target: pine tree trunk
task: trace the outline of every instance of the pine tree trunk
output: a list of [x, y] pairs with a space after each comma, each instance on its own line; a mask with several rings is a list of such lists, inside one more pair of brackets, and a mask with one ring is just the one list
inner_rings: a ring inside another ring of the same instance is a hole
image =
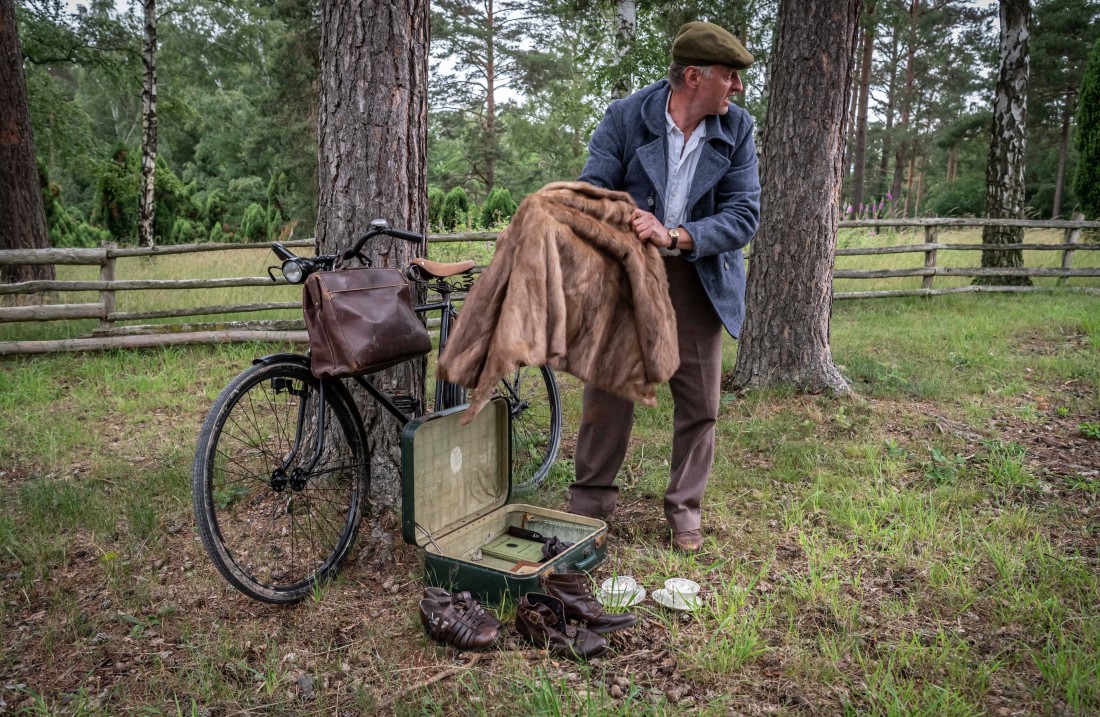
[[858, 85], [853, 84], [849, 93], [847, 119], [845, 123], [844, 150], [843, 164], [844, 168], [844, 186], [851, 194], [852, 170], [852, 160], [854, 156], [856, 123], [859, 89]]
[[[1024, 219], [1024, 169], [1026, 142], [1026, 114], [1029, 61], [1029, 41], [1030, 0], [1000, 0], [1000, 68], [995, 97], [993, 123], [987, 169], [986, 207], [988, 218]], [[1024, 230], [1018, 227], [984, 227], [982, 239], [983, 244], [1000, 245], [1022, 243]], [[1022, 250], [982, 252], [982, 268], [1023, 267]], [[993, 277], [977, 277], [975, 284], [1031, 285], [1029, 277]]]
[[1064, 190], [1068, 142], [1072, 112], [1072, 103], [1073, 93], [1067, 91], [1063, 107], [1063, 117], [1059, 148], [1059, 163], [1056, 177], [1055, 192], [1053, 204], [1052, 219], [1060, 219], [1061, 206]]
[[[880, 158], [879, 179], [883, 191], [889, 193], [888, 199], [892, 200], [894, 196], [890, 190], [888, 178], [889, 164], [892, 148], [893, 130], [897, 88], [898, 34], [896, 28], [892, 33], [892, 51], [890, 57], [890, 77], [888, 85], [887, 105], [885, 112], [885, 124], [882, 153]], [[893, 203], [888, 214], [893, 214]]]
[[863, 49], [861, 61], [859, 84], [859, 100], [855, 131], [855, 146], [853, 160], [854, 167], [851, 187], [852, 205], [857, 206], [864, 202], [864, 190], [868, 127], [868, 115], [870, 80], [874, 47], [875, 25], [875, 0], [868, 0], [867, 7], [866, 25], [863, 32]]
[[636, 32], [637, 16], [636, 4], [634, 0], [617, 0], [615, 4], [616, 10], [615, 43], [615, 51], [617, 63], [620, 67], [611, 92], [613, 99], [620, 99], [629, 95], [633, 90], [633, 79], [630, 73], [623, 71], [622, 63], [633, 45]]
[[157, 149], [157, 91], [156, 76], [157, 30], [156, 0], [142, 0], [144, 13], [143, 82], [143, 110], [141, 176], [139, 196], [138, 235], [139, 246], [150, 247], [154, 245], [154, 222], [155, 218], [154, 187]]
[[956, 179], [958, 162], [958, 146], [952, 146], [948, 151], [948, 161], [946, 175], [946, 181], [949, 185], [954, 183]]
[[486, 163], [484, 176], [486, 196], [492, 191], [495, 185], [495, 170], [497, 142], [495, 116], [495, 85], [494, 24], [495, 20], [493, 4], [493, 0], [487, 0], [487, 19], [489, 31], [489, 40], [487, 48], [486, 75], [486, 112], [485, 125]]
[[[364, 4], [350, 0], [322, 0], [318, 124], [318, 214], [316, 232], [319, 251], [332, 252], [350, 244], [368, 230], [372, 219], [383, 218], [393, 227], [417, 231], [427, 230], [426, 148], [427, 144], [428, 0], [389, 0]], [[400, 454], [397, 424], [357, 387], [372, 458], [372, 498], [375, 506], [393, 506], [398, 499]], [[425, 361], [407, 362], [371, 378], [384, 391], [424, 399]], [[379, 237], [366, 248], [375, 266], [406, 266], [413, 257], [424, 253], [425, 245], [415, 246], [401, 240]]]
[[914, 92], [914, 68], [917, 38], [916, 31], [919, 12], [919, 0], [912, 0], [910, 7], [910, 23], [908, 40], [906, 70], [906, 80], [902, 98], [901, 113], [898, 128], [902, 136], [895, 157], [894, 173], [890, 191], [895, 201], [899, 201], [904, 171], [907, 163], [911, 144], [907, 135]]
[[780, 5], [771, 99], [765, 126], [760, 229], [753, 243], [746, 290], [747, 313], [732, 383], [741, 388], [786, 385], [809, 392], [848, 392], [848, 385], [832, 362], [829, 340], [832, 286], [832, 266], [835, 253], [843, 163], [843, 145], [846, 106], [854, 76], [854, 55], [862, 0], [782, 0]]
[[[50, 248], [42, 192], [40, 185], [28, 109], [26, 87], [13, 0], [0, 0], [0, 99], [0, 159], [0, 249], [21, 249]], [[0, 265], [0, 283], [10, 283], [41, 279], [55, 279], [53, 265]]]

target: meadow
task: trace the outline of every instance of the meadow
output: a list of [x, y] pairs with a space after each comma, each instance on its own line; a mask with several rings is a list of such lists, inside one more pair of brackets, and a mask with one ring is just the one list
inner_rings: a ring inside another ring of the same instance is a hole
[[[145, 715], [519, 715], [1087, 715], [1100, 713], [1100, 296], [1057, 292], [1026, 295], [970, 295], [835, 302], [832, 320], [832, 352], [854, 394], [838, 398], [769, 391], [723, 394], [717, 456], [704, 507], [705, 551], [692, 558], [668, 550], [660, 499], [667, 479], [672, 402], [664, 389], [657, 409], [639, 409], [606, 562], [593, 577], [630, 574], [651, 590], [675, 574], [701, 583], [704, 606], [693, 614], [670, 613], [648, 600], [637, 608], [638, 626], [613, 635], [611, 653], [588, 663], [560, 662], [525, 644], [512, 629], [485, 654], [457, 653], [426, 638], [416, 615], [421, 572], [418, 550], [402, 543], [392, 511], [370, 520], [341, 575], [293, 608], [254, 604], [228, 587], [205, 558], [190, 511], [190, 472], [197, 429], [216, 394], [254, 356], [280, 347], [250, 344], [5, 358], [0, 367], [0, 714]], [[264, 252], [160, 258], [120, 265], [119, 277], [255, 276], [272, 262]], [[523, 500], [564, 508], [581, 399], [577, 381], [561, 375], [565, 416], [564, 451], [547, 484]], [[0, 326], [0, 340], [76, 336], [94, 323]], [[909, 257], [845, 257], [838, 268], [923, 265], [918, 253]], [[842, 282], [837, 291], [920, 286], [919, 278]], [[875, 238], [864, 233], [841, 236], [841, 246], [870, 242], [920, 243], [919, 235]], [[187, 299], [220, 304], [255, 301], [253, 290]], [[164, 298], [135, 291], [118, 302], [127, 311]], [[940, 252], [940, 264], [977, 262], [969, 252]], [[1060, 254], [1033, 252], [1028, 265], [1059, 265]], [[265, 289], [264, 300], [294, 300], [294, 288]], [[1074, 266], [1097, 265], [1100, 252], [1079, 252]], [[973, 243], [975, 235], [951, 231], [940, 240]], [[466, 248], [445, 244], [432, 258], [446, 259]], [[737, 343], [727, 339], [724, 368], [732, 369]], [[1070, 286], [1100, 286], [1100, 279], [1071, 279]], [[499, 614], [509, 624], [515, 610], [505, 604]]]

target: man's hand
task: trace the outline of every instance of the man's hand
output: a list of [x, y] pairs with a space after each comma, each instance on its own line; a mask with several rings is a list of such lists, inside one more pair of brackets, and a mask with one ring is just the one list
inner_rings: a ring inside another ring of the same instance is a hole
[[640, 239], [651, 243], [659, 247], [668, 247], [671, 243], [671, 239], [668, 235], [668, 231], [658, 219], [652, 213], [636, 208], [633, 213], [631, 222], [634, 233]]
[[[631, 222], [633, 231], [638, 238], [653, 244], [660, 248], [670, 248], [672, 241], [668, 229], [650, 212], [635, 208]], [[694, 245], [692, 238], [684, 228], [680, 227], [680, 238], [676, 247], [683, 250], [690, 250]]]

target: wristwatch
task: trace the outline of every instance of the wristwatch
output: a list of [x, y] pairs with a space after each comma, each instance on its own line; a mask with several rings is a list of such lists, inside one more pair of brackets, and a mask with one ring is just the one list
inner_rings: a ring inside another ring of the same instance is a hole
[[668, 248], [670, 250], [676, 250], [679, 238], [680, 238], [680, 232], [678, 228], [668, 229], [668, 234], [671, 240], [671, 242]]

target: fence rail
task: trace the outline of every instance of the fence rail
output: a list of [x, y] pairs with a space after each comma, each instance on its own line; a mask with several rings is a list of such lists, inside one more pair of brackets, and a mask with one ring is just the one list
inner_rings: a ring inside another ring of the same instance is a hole
[[[99, 265], [99, 280], [31, 281], [0, 285], [0, 297], [27, 296], [49, 292], [99, 291], [99, 302], [0, 306], [0, 323], [99, 319], [99, 328], [89, 337], [50, 341], [0, 341], [0, 355], [145, 346], [254, 340], [305, 341], [301, 322], [235, 322], [201, 325], [172, 325], [115, 327], [117, 322], [248, 313], [299, 308], [300, 302], [265, 302], [121, 312], [116, 309], [117, 291], [177, 290], [286, 286], [286, 282], [262, 277], [162, 280], [116, 280], [118, 259], [194, 253], [269, 248], [271, 244], [198, 244], [146, 248], [107, 246], [91, 249], [0, 250], [0, 264]], [[1080, 243], [1083, 229], [1100, 229], [1100, 222], [1085, 222], [1079, 214], [1071, 220], [917, 219], [856, 220], [840, 222], [840, 228], [923, 228], [924, 243], [902, 246], [836, 249], [836, 257], [923, 253], [924, 266], [898, 269], [833, 269], [833, 279], [871, 279], [921, 277], [921, 288], [889, 290], [834, 292], [834, 300], [909, 296], [935, 296], [961, 293], [1050, 291], [1053, 287], [1001, 286], [976, 285], [933, 289], [934, 277], [1056, 277], [1060, 286], [1070, 277], [1100, 277], [1100, 267], [1072, 267], [1075, 252], [1100, 250], [1100, 244]], [[998, 245], [945, 243], [938, 241], [940, 228], [1001, 226], [1064, 230], [1062, 243], [1029, 243]], [[994, 251], [1062, 251], [1061, 267], [947, 267], [936, 264], [941, 251], [990, 252]], [[495, 231], [430, 235], [430, 243], [496, 241]], [[284, 242], [290, 247], [313, 247], [312, 239]], [[1100, 294], [1100, 288], [1074, 287], [1070, 290]]]

